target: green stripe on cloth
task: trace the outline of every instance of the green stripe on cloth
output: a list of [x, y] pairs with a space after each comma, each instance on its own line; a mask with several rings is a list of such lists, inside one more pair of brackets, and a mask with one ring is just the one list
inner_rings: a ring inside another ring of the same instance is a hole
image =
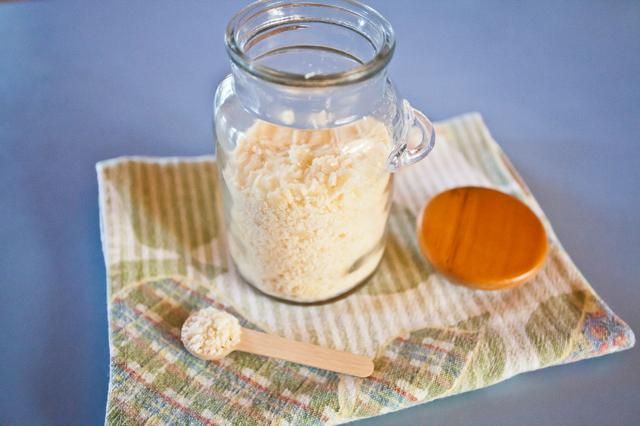
[[[124, 158], [98, 163], [101, 235], [107, 273], [111, 366], [106, 422], [110, 424], [335, 424], [394, 411], [438, 398], [487, 386], [524, 372], [619, 351], [634, 346], [634, 334], [595, 293], [562, 248], [542, 211], [478, 115], [470, 114], [437, 124], [438, 145], [426, 160], [395, 175], [394, 203], [391, 211], [387, 249], [379, 269], [366, 285], [337, 302], [316, 306], [300, 306], [283, 303], [258, 293], [240, 280], [227, 257], [221, 225], [216, 163], [213, 158]], [[549, 232], [551, 251], [545, 266], [535, 279], [517, 288], [498, 292], [480, 292], [451, 284], [424, 261], [414, 237], [415, 222], [425, 202], [442, 190], [461, 185], [479, 185], [497, 188], [523, 199], [540, 215]], [[359, 379], [237, 352], [218, 362], [204, 362], [189, 355], [179, 342], [179, 328], [189, 312], [212, 304], [237, 316], [244, 326], [335, 348], [374, 356], [376, 370], [371, 378]]]

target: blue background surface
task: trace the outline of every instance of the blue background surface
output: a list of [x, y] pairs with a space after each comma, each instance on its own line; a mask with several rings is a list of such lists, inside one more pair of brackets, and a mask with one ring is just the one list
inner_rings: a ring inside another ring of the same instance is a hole
[[[214, 89], [229, 68], [221, 39], [228, 17], [245, 1], [39, 2], [0, 4], [0, 424], [86, 425], [103, 423], [108, 377], [108, 361], [105, 274], [99, 243], [97, 188], [94, 165], [99, 160], [124, 155], [192, 155], [213, 153], [210, 111]], [[640, 127], [640, 1], [593, 2], [567, 1], [379, 1], [370, 2], [393, 22], [400, 43], [390, 70], [401, 92], [434, 120], [469, 111], [481, 111], [494, 135], [530, 185], [570, 254], [598, 292], [638, 333], [640, 329], [640, 162], [638, 158]], [[634, 349], [620, 354], [523, 375], [499, 385], [371, 420], [369, 424], [523, 424], [637, 424], [640, 417], [640, 351]]]

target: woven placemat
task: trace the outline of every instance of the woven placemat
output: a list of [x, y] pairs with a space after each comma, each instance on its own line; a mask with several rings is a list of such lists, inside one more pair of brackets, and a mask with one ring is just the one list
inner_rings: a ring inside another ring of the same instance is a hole
[[[214, 158], [122, 158], [98, 163], [101, 233], [108, 278], [108, 300], [111, 365], [106, 421], [111, 424], [333, 424], [386, 413], [454, 394], [491, 385], [520, 373], [631, 348], [635, 340], [632, 331], [595, 293], [562, 248], [537, 203], [489, 133], [479, 114], [470, 114], [437, 124], [438, 144], [428, 159], [397, 174], [387, 250], [379, 269], [366, 285], [340, 301], [317, 306], [299, 306], [279, 302], [257, 292], [237, 278], [220, 235], [216, 188], [217, 173]], [[431, 268], [421, 256], [415, 238], [415, 220], [423, 203], [442, 190], [463, 185], [477, 185], [497, 188], [521, 198], [542, 218], [550, 237], [550, 254], [545, 266], [535, 279], [515, 289], [488, 293], [453, 285]], [[179, 330], [190, 311], [212, 304], [239, 317], [244, 325], [299, 340], [375, 356], [375, 373], [368, 379], [359, 379], [237, 352], [218, 362], [205, 362], [193, 357], [180, 345]]]

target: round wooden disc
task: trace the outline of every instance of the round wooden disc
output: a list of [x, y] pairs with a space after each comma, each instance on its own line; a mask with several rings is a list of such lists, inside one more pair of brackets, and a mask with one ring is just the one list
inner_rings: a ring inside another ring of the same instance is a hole
[[543, 265], [548, 248], [546, 233], [540, 220], [524, 203], [514, 197], [492, 189], [477, 187], [460, 187], [438, 194], [424, 209], [418, 223], [418, 240], [423, 253], [438, 271], [455, 281], [469, 287], [488, 290], [497, 290], [515, 286], [530, 280]]

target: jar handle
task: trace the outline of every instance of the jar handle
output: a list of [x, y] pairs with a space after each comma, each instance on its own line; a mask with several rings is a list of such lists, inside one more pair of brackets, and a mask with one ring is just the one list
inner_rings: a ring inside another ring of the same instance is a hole
[[[404, 126], [403, 137], [403, 142], [395, 147], [388, 158], [387, 164], [389, 171], [394, 172], [405, 166], [413, 164], [427, 156], [431, 151], [435, 144], [435, 130], [433, 125], [429, 119], [421, 112], [411, 106], [407, 100], [403, 100], [403, 107], [404, 123], [408, 124]], [[418, 143], [411, 147], [409, 146], [408, 140], [413, 129], [420, 131], [420, 138]]]

